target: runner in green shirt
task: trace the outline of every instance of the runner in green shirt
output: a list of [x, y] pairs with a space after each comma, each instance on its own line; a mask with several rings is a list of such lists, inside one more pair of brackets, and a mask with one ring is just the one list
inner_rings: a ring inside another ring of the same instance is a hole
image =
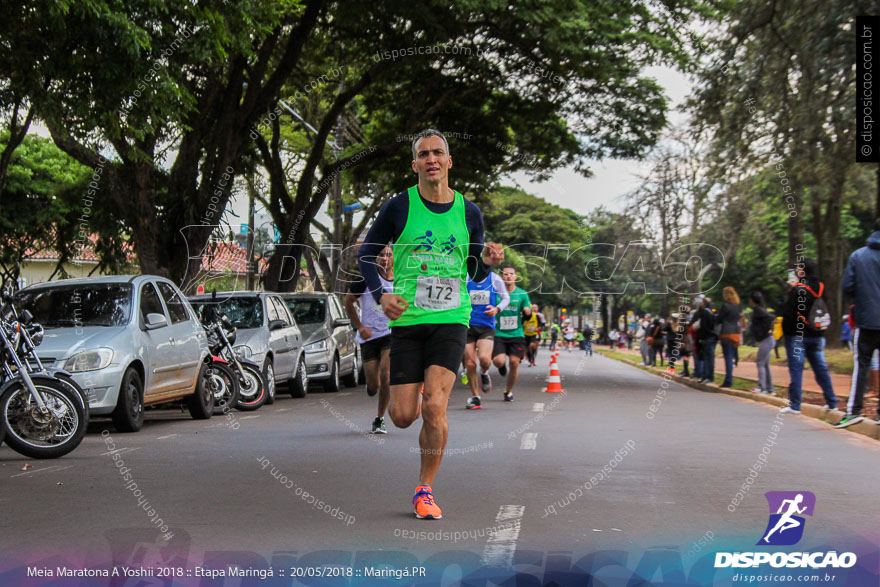
[[[438, 519], [443, 515], [434, 500], [431, 486], [442, 459], [448, 436], [447, 405], [464, 350], [471, 309], [466, 283], [468, 274], [477, 281], [484, 279], [490, 266], [503, 261], [503, 249], [493, 243], [484, 246], [482, 214], [477, 206], [449, 187], [448, 174], [452, 164], [448, 143], [439, 131], [430, 129], [420, 132], [412, 144], [412, 169], [418, 176], [418, 184], [390, 199], [382, 208], [358, 253], [359, 267], [370, 292], [390, 321], [391, 331], [389, 416], [397, 427], [406, 428], [422, 416], [422, 429], [419, 436], [421, 468], [412, 502], [417, 518]], [[390, 241], [394, 250], [394, 293], [383, 293], [375, 258]]]
[[[496, 332], [493, 353], [493, 362], [502, 376], [507, 375], [507, 385], [504, 394], [504, 401], [513, 401], [513, 389], [516, 382], [520, 363], [525, 353], [525, 337], [523, 329], [523, 317], [528, 318], [532, 314], [531, 304], [528, 294], [521, 288], [516, 286], [517, 276], [515, 268], [509, 265], [502, 268], [502, 276], [510, 296], [510, 303], [501, 313], [496, 316]], [[508, 356], [509, 358], [509, 374], [508, 371]]]

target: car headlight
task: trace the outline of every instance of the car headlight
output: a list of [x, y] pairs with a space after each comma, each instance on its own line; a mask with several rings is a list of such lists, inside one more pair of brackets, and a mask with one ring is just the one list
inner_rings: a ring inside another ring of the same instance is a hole
[[90, 350], [78, 353], [67, 360], [64, 365], [65, 370], [73, 373], [97, 370], [103, 369], [110, 365], [114, 354], [112, 349], [106, 348], [97, 348], [99, 349]]
[[253, 354], [252, 350], [249, 346], [245, 345], [241, 345], [233, 347], [233, 349], [237, 356], [242, 359], [246, 359], [250, 358]]
[[323, 339], [304, 346], [303, 350], [308, 353], [312, 353], [326, 351], [328, 348], [328, 339]]

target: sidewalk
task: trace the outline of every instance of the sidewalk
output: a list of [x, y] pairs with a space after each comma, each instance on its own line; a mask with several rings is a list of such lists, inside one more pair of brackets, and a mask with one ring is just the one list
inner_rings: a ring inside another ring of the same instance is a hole
[[[717, 385], [718, 378], [716, 373], [716, 383], [700, 383], [693, 379], [684, 377], [679, 374], [673, 375], [667, 374], [659, 367], [650, 367], [641, 365], [641, 358], [638, 353], [624, 352], [608, 352], [607, 346], [598, 347], [599, 354], [624, 364], [628, 364], [664, 379], [673, 380], [692, 388], [707, 392], [720, 393], [771, 405], [780, 408], [788, 405], [788, 400], [778, 386], [776, 393], [768, 395], [735, 388], [722, 388]], [[804, 390], [801, 415], [816, 419], [831, 425], [837, 424], [844, 416], [841, 405], [836, 409], [829, 410], [824, 408], [821, 394]], [[876, 411], [876, 394], [871, 399], [866, 398], [866, 405], [864, 413], [870, 414], [866, 419], [845, 429], [846, 431], [866, 436], [880, 441], [880, 428], [872, 416]], [[742, 382], [744, 378], [736, 377], [735, 382]]]
[[[816, 380], [808, 362], [806, 362], [802, 382], [802, 390], [804, 394], [804, 401], [821, 406], [824, 402], [821, 389]], [[836, 373], [830, 373], [835, 394], [838, 399], [839, 407], [845, 409], [845, 404], [850, 392], [852, 380], [852, 376]], [[734, 367], [733, 376], [752, 381], [757, 384], [757, 366], [754, 361], [742, 360]], [[787, 388], [790, 382], [789, 373], [787, 367], [771, 364], [770, 369], [774, 386]], [[876, 414], [877, 396], [868, 390], [865, 397], [865, 406], [861, 413], [872, 417]], [[634, 346], [633, 350], [615, 348], [614, 351], [633, 356], [637, 362], [641, 362], [641, 354]], [[716, 357], [715, 366], [715, 374], [724, 376], [725, 371], [724, 359]], [[693, 357], [689, 361], [689, 368], [693, 370]], [[598, 348], [608, 349], [608, 345], [604, 345]], [[668, 365], [664, 359], [663, 370]]]

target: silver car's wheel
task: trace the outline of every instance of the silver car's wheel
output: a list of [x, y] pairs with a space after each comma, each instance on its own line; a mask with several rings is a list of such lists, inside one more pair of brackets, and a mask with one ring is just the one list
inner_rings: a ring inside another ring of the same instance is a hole
[[358, 384], [358, 379], [361, 366], [360, 349], [356, 348], [352, 362], [352, 368], [351, 372], [344, 376], [342, 379], [346, 386], [351, 387], [356, 387]]
[[265, 403], [268, 404], [273, 404], [275, 400], [275, 382], [274, 367], [271, 360], [267, 360], [263, 370], [263, 374], [266, 387], [267, 395]]
[[339, 361], [338, 355], [333, 358], [331, 366], [331, 371], [328, 379], [323, 382], [324, 389], [328, 392], [335, 393], [340, 390]]

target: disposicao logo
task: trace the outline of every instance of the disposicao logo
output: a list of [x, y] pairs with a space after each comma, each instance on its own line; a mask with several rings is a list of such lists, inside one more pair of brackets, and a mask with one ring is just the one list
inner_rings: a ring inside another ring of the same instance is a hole
[[805, 520], [802, 515], [813, 516], [816, 500], [815, 496], [812, 492], [804, 491], [770, 491], [765, 494], [770, 510], [769, 522], [763, 536], [756, 545], [769, 545], [780, 546], [793, 545], [801, 540], [804, 530]]
[[[806, 521], [803, 516], [813, 516], [816, 503], [816, 496], [810, 491], [770, 491], [765, 494], [770, 512], [768, 523], [757, 546], [790, 546], [798, 543], [803, 535]], [[714, 567], [732, 567], [737, 568], [758, 567], [764, 563], [776, 568], [809, 568], [848, 568], [855, 565], [857, 558], [853, 552], [838, 553], [834, 551], [827, 552], [734, 552], [717, 552]]]

